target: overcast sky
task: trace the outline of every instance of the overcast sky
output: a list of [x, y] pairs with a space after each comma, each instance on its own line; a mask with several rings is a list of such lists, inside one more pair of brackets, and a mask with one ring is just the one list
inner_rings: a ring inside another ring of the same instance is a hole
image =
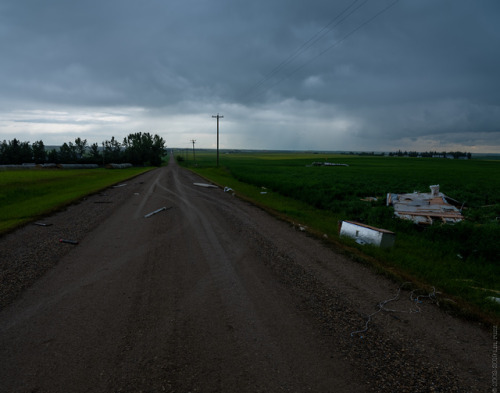
[[199, 149], [216, 147], [216, 119], [211, 117], [220, 113], [220, 147], [245, 149], [390, 151], [395, 150], [453, 150], [500, 153], [500, 2], [496, 0], [306, 0], [91, 0], [81, 1], [55, 0], [0, 0], [0, 140], [42, 141], [47, 145], [59, 145], [79, 137], [93, 144], [114, 138], [121, 140], [131, 132], [149, 132], [161, 135], [169, 147], [188, 147], [194, 138]]

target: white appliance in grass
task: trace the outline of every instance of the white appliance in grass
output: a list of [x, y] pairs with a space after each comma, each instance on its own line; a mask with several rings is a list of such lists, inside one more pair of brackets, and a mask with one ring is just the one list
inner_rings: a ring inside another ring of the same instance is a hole
[[361, 223], [350, 221], [341, 221], [340, 236], [346, 236], [355, 239], [356, 242], [360, 244], [371, 244], [380, 247], [393, 247], [395, 240], [395, 233], [391, 231], [370, 226]]

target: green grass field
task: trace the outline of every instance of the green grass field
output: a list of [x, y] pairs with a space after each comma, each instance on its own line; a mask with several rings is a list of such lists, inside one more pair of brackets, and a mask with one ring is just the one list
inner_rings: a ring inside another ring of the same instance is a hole
[[0, 172], [0, 234], [4, 233], [25, 223], [31, 221], [56, 210], [87, 195], [94, 193], [109, 186], [125, 180], [151, 169], [152, 168], [131, 168], [118, 170], [98, 169], [80, 169], [76, 170], [48, 169], [17, 170]]
[[[326, 235], [330, 241], [349, 251], [359, 259], [370, 261], [380, 269], [401, 280], [411, 279], [429, 288], [433, 286], [474, 315], [498, 321], [500, 317], [500, 305], [487, 298], [500, 296], [500, 220], [500, 162], [489, 160], [459, 160], [395, 157], [372, 157], [325, 154], [263, 153], [249, 154], [245, 153], [221, 154], [219, 168], [215, 168], [216, 154], [197, 152], [195, 166], [193, 160], [183, 161], [184, 165], [222, 186], [230, 186], [240, 195], [270, 209], [276, 214], [306, 226], [320, 236]], [[464, 204], [465, 221], [454, 225], [435, 225], [425, 228], [418, 227], [412, 223], [394, 218], [392, 208], [385, 206], [386, 193], [429, 192], [429, 185], [439, 184], [441, 192]], [[347, 239], [338, 239], [338, 220], [359, 221], [396, 232], [396, 246], [390, 249], [381, 249], [371, 246], [361, 246]], [[326, 161], [350, 165], [346, 167], [310, 167], [312, 161]], [[377, 197], [377, 202], [361, 201], [366, 197]]]

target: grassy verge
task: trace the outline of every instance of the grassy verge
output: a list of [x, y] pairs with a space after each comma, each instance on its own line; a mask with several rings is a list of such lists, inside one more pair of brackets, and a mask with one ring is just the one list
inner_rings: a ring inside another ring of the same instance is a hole
[[[490, 323], [497, 323], [500, 319], [500, 305], [490, 298], [500, 296], [500, 272], [499, 253], [500, 223], [495, 218], [500, 215], [500, 166], [498, 162], [445, 160], [400, 159], [389, 157], [367, 157], [282, 154], [238, 154], [222, 156], [219, 168], [214, 167], [214, 155], [198, 153], [196, 167], [193, 162], [183, 163], [192, 170], [220, 185], [233, 188], [238, 196], [249, 200], [283, 219], [307, 227], [309, 231], [355, 258], [376, 267], [379, 271], [399, 281], [410, 280], [428, 289], [435, 287], [441, 294], [441, 303], [463, 315]], [[425, 192], [430, 184], [441, 184], [444, 193], [458, 200], [467, 200], [466, 222], [454, 225], [438, 225], [423, 229], [405, 221], [394, 219], [392, 210], [385, 206], [385, 192], [412, 192], [415, 188]], [[359, 244], [338, 237], [338, 220], [355, 220], [394, 231], [397, 235], [396, 245], [388, 250]], [[311, 167], [306, 164], [326, 159], [332, 162], [348, 163], [349, 167]], [[359, 199], [368, 196], [378, 196], [377, 202], [364, 202]]]
[[46, 169], [40, 170], [6, 171], [0, 172], [0, 235], [13, 229], [59, 209], [85, 196], [99, 191], [114, 184], [136, 176], [153, 168], [129, 168], [117, 170], [97, 169], [80, 169], [76, 170]]

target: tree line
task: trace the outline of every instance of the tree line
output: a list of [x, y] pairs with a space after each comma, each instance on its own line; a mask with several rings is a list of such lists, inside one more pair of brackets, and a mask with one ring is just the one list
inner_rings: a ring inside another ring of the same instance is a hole
[[[467, 159], [471, 159], [472, 155], [468, 152], [462, 152], [458, 151], [450, 152], [444, 152], [431, 151], [427, 152], [407, 151], [398, 150], [397, 152], [391, 152], [387, 153], [388, 157], [416, 157], [439, 158]], [[365, 156], [385, 156], [386, 154], [385, 152], [355, 152], [351, 151], [349, 152], [341, 152], [340, 154], [352, 155]]]
[[61, 164], [94, 164], [103, 165], [109, 163], [129, 163], [136, 166], [160, 166], [166, 151], [165, 140], [156, 134], [138, 132], [129, 134], [121, 143], [113, 137], [109, 140], [103, 141], [101, 147], [97, 142], [89, 145], [86, 139], [77, 138], [72, 142], [65, 143], [57, 149], [55, 148], [47, 150], [42, 140], [31, 143], [19, 141], [15, 138], [10, 141], [3, 140], [0, 144], [0, 165], [18, 165], [26, 163], [44, 164], [48, 163]]
[[388, 153], [389, 156], [418, 157], [442, 158], [467, 159], [471, 159], [471, 153], [457, 151], [451, 152], [440, 152], [434, 151], [424, 152], [408, 151], [410, 152], [398, 150], [397, 152], [392, 152]]

